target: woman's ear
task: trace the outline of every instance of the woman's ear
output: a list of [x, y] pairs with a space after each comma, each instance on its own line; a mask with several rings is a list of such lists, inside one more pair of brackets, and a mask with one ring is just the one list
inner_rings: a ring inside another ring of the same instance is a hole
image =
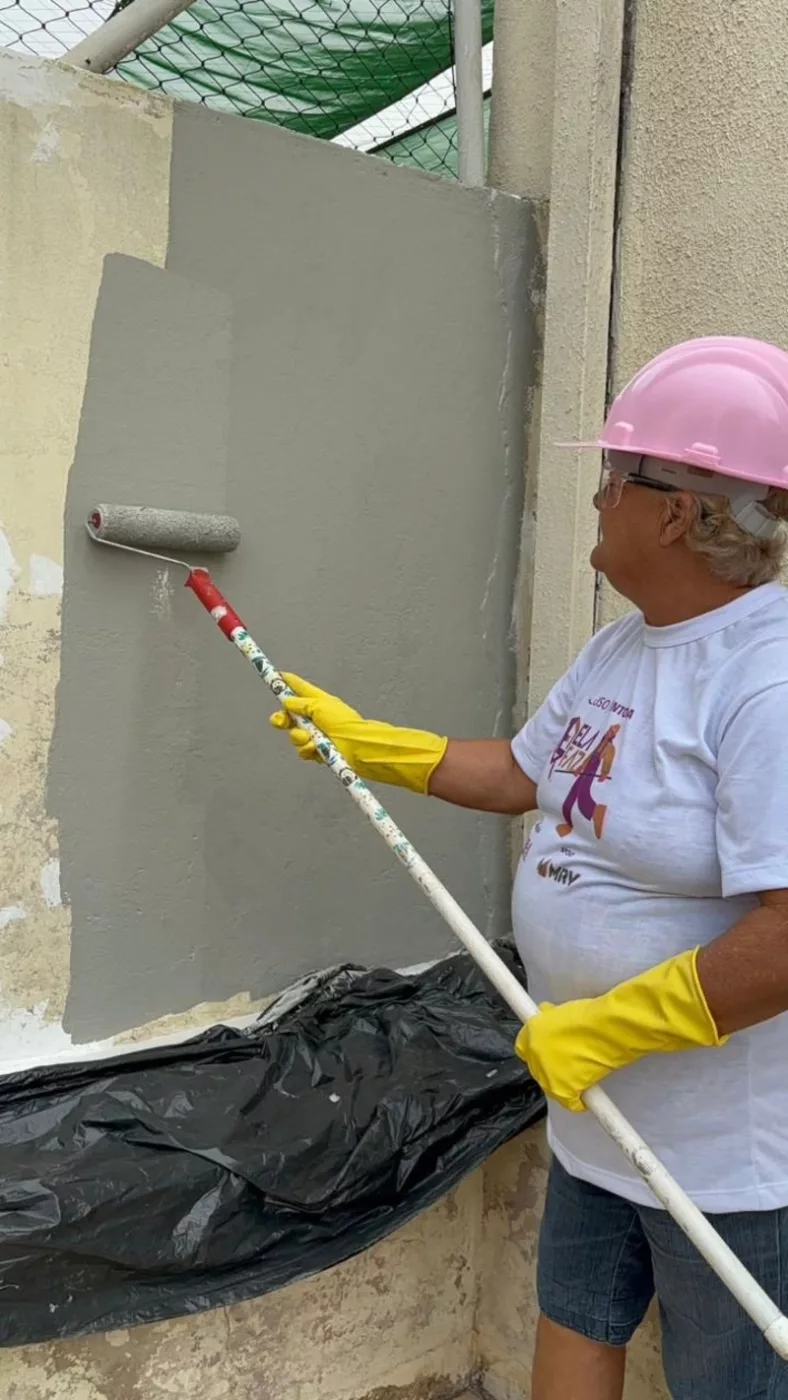
[[660, 520], [659, 542], [662, 547], [667, 547], [679, 541], [687, 532], [693, 519], [695, 504], [690, 493], [681, 491], [664, 495]]

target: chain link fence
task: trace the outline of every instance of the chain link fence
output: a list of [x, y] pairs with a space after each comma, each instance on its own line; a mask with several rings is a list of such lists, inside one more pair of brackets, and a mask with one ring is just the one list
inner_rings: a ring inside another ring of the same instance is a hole
[[[183, 13], [120, 64], [115, 75], [142, 87], [164, 92], [179, 100], [198, 101], [214, 109], [286, 126], [292, 130], [374, 153], [398, 162], [456, 178], [457, 153], [451, 0], [197, 0]], [[129, 0], [0, 0], [0, 47], [49, 58], [60, 58]], [[486, 87], [491, 75], [493, 0], [482, 0]]]

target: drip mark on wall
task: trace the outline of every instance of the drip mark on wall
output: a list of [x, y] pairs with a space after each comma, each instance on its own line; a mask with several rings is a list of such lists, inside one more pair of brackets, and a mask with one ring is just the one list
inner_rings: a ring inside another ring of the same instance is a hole
[[157, 571], [152, 584], [152, 605], [155, 615], [162, 619], [170, 617], [172, 613], [173, 587], [169, 569], [165, 567]]

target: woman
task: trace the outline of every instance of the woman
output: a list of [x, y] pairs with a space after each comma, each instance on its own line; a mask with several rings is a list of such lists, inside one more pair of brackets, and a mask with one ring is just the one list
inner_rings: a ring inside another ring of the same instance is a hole
[[365, 721], [341, 702], [292, 677], [297, 695], [274, 720], [309, 759], [315, 748], [291, 718], [306, 715], [330, 736], [359, 774], [482, 811], [541, 814], [521, 858], [513, 895], [514, 934], [542, 1014], [521, 1031], [516, 1048], [548, 1095], [552, 1163], [539, 1248], [539, 1320], [532, 1400], [621, 1400], [626, 1346], [656, 1292], [660, 1304], [665, 1372], [672, 1400], [788, 1400], [788, 1371], [583, 1106], [582, 1092], [604, 1079], [610, 1095], [775, 1300], [788, 1309], [788, 748], [788, 593], [776, 582], [785, 551], [788, 487], [788, 354], [757, 341], [714, 337], [667, 350], [643, 369], [614, 402], [599, 443], [606, 457], [596, 503], [601, 528], [591, 563], [636, 610], [596, 634], [514, 741], [460, 741]]

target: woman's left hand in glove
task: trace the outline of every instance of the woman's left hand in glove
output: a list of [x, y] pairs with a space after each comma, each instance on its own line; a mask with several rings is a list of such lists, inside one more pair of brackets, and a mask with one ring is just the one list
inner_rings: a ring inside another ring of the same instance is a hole
[[697, 974], [697, 948], [679, 955], [597, 997], [570, 1001], [558, 1006], [544, 1002], [539, 1013], [521, 1028], [515, 1049], [547, 1096], [571, 1111], [583, 1111], [582, 1094], [613, 1071], [635, 1062], [646, 1055], [722, 1045], [727, 1037], [720, 1036], [710, 1012]]

